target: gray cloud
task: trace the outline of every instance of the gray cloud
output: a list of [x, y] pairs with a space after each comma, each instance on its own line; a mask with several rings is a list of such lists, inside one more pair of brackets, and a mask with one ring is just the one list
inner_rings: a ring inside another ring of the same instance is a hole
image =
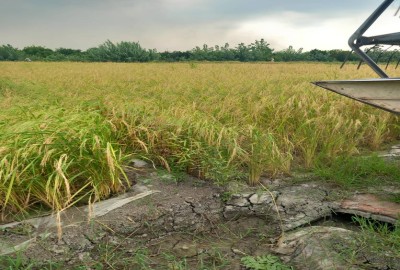
[[[15, 46], [42, 45], [52, 48], [67, 47], [84, 49], [98, 45], [108, 39], [115, 41], [127, 40], [132, 41], [140, 41], [144, 47], [162, 50], [185, 50], [204, 43], [212, 45], [228, 42], [235, 44], [239, 42], [249, 42], [263, 37], [273, 45], [280, 47], [287, 47], [289, 42], [298, 47], [307, 47], [308, 40], [313, 38], [311, 32], [325, 25], [327, 31], [337, 32], [338, 27], [346, 28], [342, 32], [353, 32], [358, 25], [381, 1], [377, 0], [352, 1], [348, 0], [326, 1], [309, 0], [301, 1], [241, 0], [96, 0], [35, 0], [1, 0], [2, 6], [0, 13], [0, 44], [10, 43]], [[294, 37], [310, 34], [310, 38]], [[285, 40], [286, 36], [293, 36], [293, 40]]]

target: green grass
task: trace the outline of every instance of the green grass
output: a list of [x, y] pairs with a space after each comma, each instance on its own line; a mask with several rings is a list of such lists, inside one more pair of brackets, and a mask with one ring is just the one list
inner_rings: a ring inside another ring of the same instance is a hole
[[0, 256], [0, 263], [1, 269], [8, 270], [34, 270], [38, 269], [45, 270], [59, 270], [64, 269], [62, 263], [54, 262], [50, 261], [46, 262], [36, 262], [32, 260], [28, 260], [22, 253], [19, 252], [12, 256]]
[[280, 259], [278, 257], [271, 255], [264, 255], [262, 256], [255, 256], [257, 257], [250, 256], [246, 256], [241, 259], [242, 264], [248, 269], [251, 270], [273, 270], [271, 269], [278, 270], [293, 270], [294, 268], [286, 265], [282, 263]]
[[317, 167], [314, 171], [317, 176], [323, 179], [337, 183], [345, 187], [354, 188], [380, 186], [383, 184], [400, 185], [400, 162], [395, 160], [389, 161], [376, 155], [370, 156], [340, 157], [333, 161], [328, 165], [323, 164]]
[[400, 224], [399, 222], [393, 226], [386, 223], [382, 223], [372, 220], [367, 219], [360, 217], [354, 217], [353, 219], [355, 223], [359, 225], [361, 229], [361, 233], [358, 239], [358, 243], [362, 245], [360, 249], [366, 248], [370, 251], [376, 254], [383, 254], [387, 258], [400, 258]]

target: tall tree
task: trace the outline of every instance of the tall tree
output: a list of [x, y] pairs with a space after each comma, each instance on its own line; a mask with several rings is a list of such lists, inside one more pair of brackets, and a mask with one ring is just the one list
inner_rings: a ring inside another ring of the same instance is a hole
[[53, 54], [54, 53], [51, 49], [40, 46], [30, 46], [23, 48], [22, 52], [23, 51], [26, 55], [27, 57], [34, 58], [38, 58], [43, 59]]
[[17, 49], [13, 47], [9, 44], [5, 45], [0, 46], [0, 61], [13, 61], [20, 60], [23, 58], [23, 54]]

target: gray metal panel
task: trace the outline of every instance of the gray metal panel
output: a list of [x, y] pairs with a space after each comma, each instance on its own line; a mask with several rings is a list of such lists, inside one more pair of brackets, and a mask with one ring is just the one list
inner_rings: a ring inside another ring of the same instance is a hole
[[388, 111], [398, 114], [400, 114], [400, 79], [396, 78], [389, 79], [373, 79], [359, 80], [337, 81], [322, 81], [314, 82], [314, 84], [321, 87], [339, 94], [356, 100], [376, 107]]

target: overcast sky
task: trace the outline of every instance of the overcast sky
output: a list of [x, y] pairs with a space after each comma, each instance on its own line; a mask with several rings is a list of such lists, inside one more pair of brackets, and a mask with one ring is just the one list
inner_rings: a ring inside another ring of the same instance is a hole
[[[314, 49], [347, 49], [347, 39], [356, 29], [383, 0], [292, 0], [288, 1], [278, 0], [0, 0], [0, 44], [10, 44], [19, 48], [31, 45], [40, 45], [53, 49], [61, 47], [83, 49], [97, 46], [108, 39], [114, 42], [127, 41], [139, 41], [144, 48], [155, 48], [159, 51], [188, 50], [205, 43], [210, 46], [223, 45], [227, 42], [233, 47], [242, 42], [248, 44], [263, 37], [276, 50], [284, 49], [291, 45], [295, 48]], [[369, 34], [380, 34], [400, 31], [400, 18], [393, 16], [400, 4], [397, 0], [379, 20]]]

